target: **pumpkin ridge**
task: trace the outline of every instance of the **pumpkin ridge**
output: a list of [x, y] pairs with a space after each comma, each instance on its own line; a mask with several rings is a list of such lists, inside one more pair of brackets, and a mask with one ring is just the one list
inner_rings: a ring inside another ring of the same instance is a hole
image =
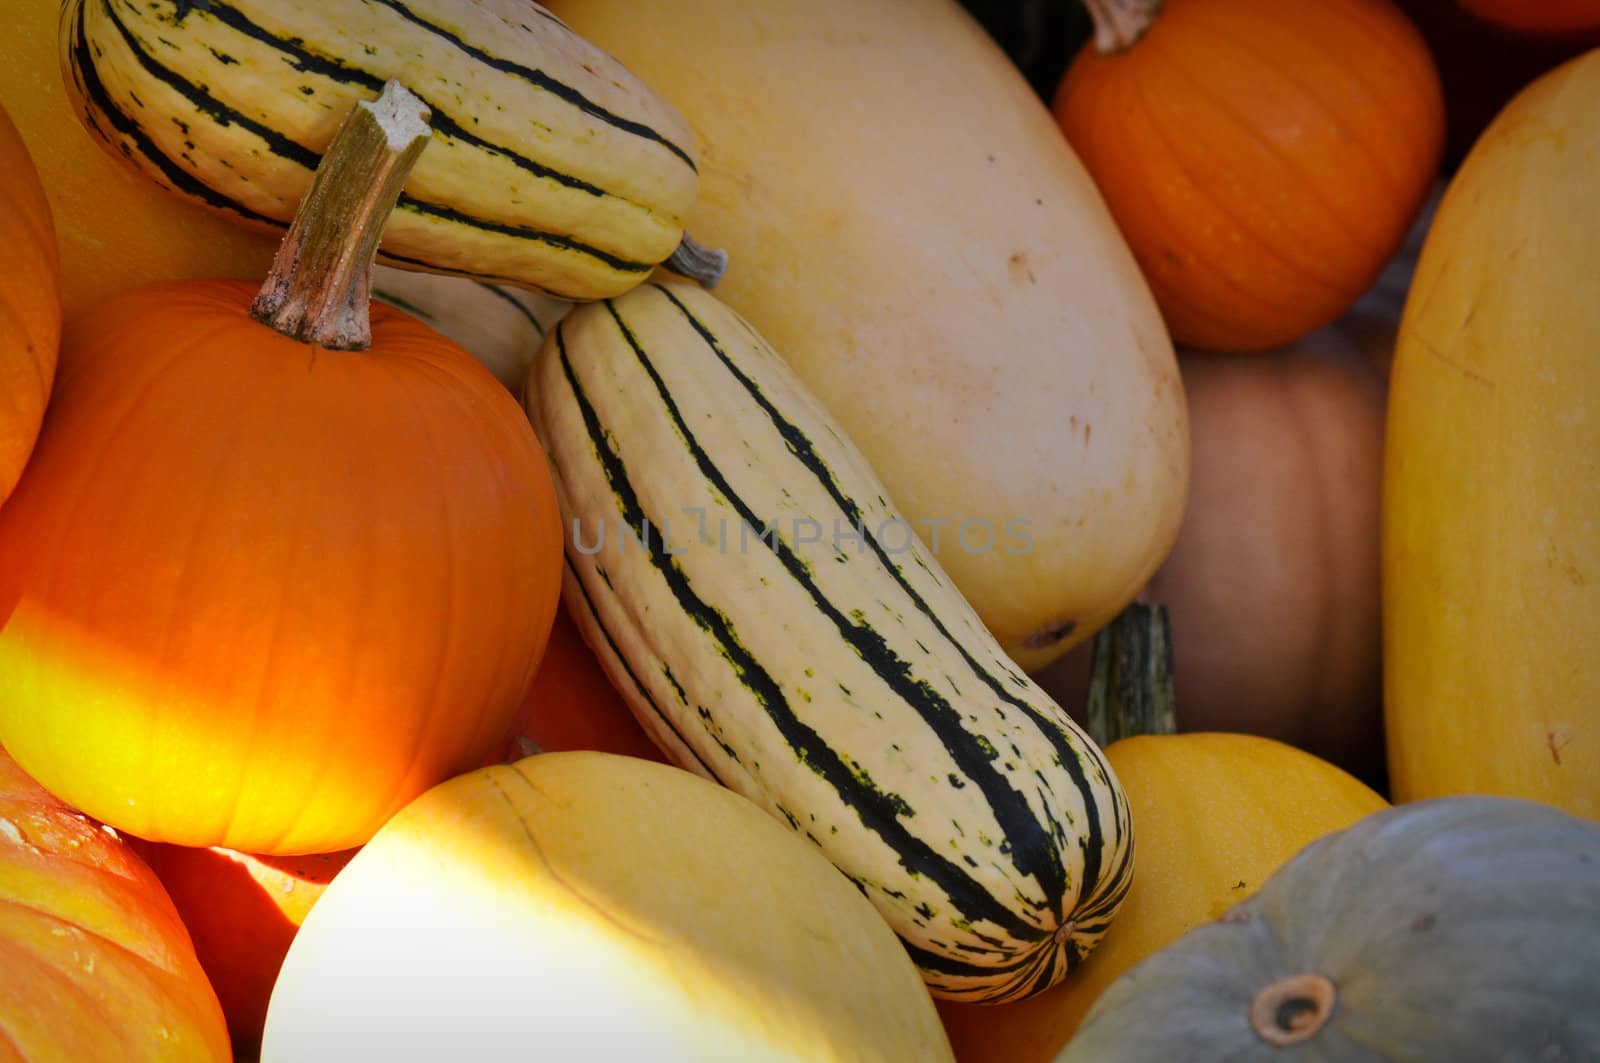
[[[1260, 65], [1280, 75], [1284, 83], [1296, 89], [1301, 100], [1326, 116], [1336, 131], [1358, 145], [1375, 172], [1382, 175], [1388, 194], [1398, 199], [1406, 189], [1403, 178], [1388, 166], [1390, 157], [1375, 152], [1366, 138], [1352, 135], [1356, 132], [1342, 119], [1340, 109], [1328, 103], [1315, 84], [1294, 76], [1294, 72], [1280, 64], [1271, 52], [1257, 47], [1253, 40], [1221, 31], [1223, 27], [1213, 26], [1209, 36], [1220, 43], [1250, 57]], [[1359, 64], [1341, 64], [1340, 73], [1359, 83], [1364, 94], [1376, 105], [1384, 100], [1384, 94], [1359, 75], [1365, 68]], [[1267, 140], [1247, 121], [1238, 121], [1239, 125], [1247, 130], [1258, 140], [1272, 147], [1273, 151], [1289, 168], [1298, 170], [1291, 156], [1284, 154], [1278, 146]], [[1317, 201], [1324, 203], [1337, 221], [1345, 223], [1338, 210], [1324, 200], [1315, 183], [1307, 181], [1307, 186], [1317, 192]], [[1219, 107], [1237, 120], [1237, 116], [1225, 102], [1212, 94], [1206, 93]], [[1183, 73], [1192, 84], [1203, 89], [1203, 82], [1187, 70]], [[1206, 17], [1192, 17], [1197, 26], [1208, 26]], [[1327, 10], [1344, 10], [1338, 4], [1326, 5]], [[1180, 69], [1174, 60], [1173, 69]]]
[[[1158, 125], [1164, 142], [1168, 145], [1173, 158], [1203, 197], [1255, 245], [1256, 249], [1288, 267], [1298, 275], [1342, 298], [1352, 298], [1358, 295], [1322, 274], [1313, 263], [1292, 258], [1265, 234], [1257, 230], [1244, 216], [1225, 207], [1222, 201], [1211, 192], [1209, 183], [1196, 181], [1187, 165], [1187, 159], [1177, 148], [1186, 142], [1184, 137], [1173, 138], [1163, 126]], [[1167, 68], [1187, 81], [1193, 94], [1207, 99], [1212, 106], [1232, 120], [1232, 124], [1248, 138], [1265, 148], [1268, 154], [1296, 177], [1309, 194], [1309, 201], [1317, 204], [1337, 229], [1346, 230], [1351, 223], [1324, 196], [1322, 191], [1281, 147], [1263, 135], [1252, 122], [1244, 118], [1223, 98], [1210, 91], [1203, 79], [1179, 65], [1178, 56], [1173, 56]], [[1147, 108], [1147, 115], [1156, 123], [1157, 108]], [[1297, 239], [1286, 243], [1295, 248], [1302, 246]], [[1275, 303], [1269, 297], [1262, 302]], [[1302, 87], [1290, 80], [1296, 88]]]
[[[1241, 223], [1236, 215], [1219, 201], [1204, 182], [1198, 180], [1177, 150], [1174, 139], [1156, 118], [1156, 113], [1140, 85], [1136, 94], [1144, 110], [1148, 126], [1160, 141], [1177, 172], [1194, 192], [1195, 198], [1204, 201], [1221, 219], [1259, 244], [1257, 236]], [[1246, 286], [1220, 263], [1214, 263], [1210, 274], [1243, 302], [1252, 303], [1264, 308], [1276, 308], [1275, 300]], [[1336, 287], [1319, 276], [1305, 273], [1297, 263], [1284, 258], [1278, 250], [1269, 244], [1260, 244], [1258, 250], [1264, 255], [1290, 268], [1295, 274], [1300, 275], [1332, 294], [1340, 294]], [[1160, 197], [1151, 197], [1156, 202]]]

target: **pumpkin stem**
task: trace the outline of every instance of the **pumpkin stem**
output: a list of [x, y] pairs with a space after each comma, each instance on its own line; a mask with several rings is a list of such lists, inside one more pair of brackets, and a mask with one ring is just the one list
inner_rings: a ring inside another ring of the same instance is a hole
[[1166, 606], [1133, 602], [1094, 636], [1087, 708], [1087, 728], [1091, 738], [1102, 749], [1121, 738], [1137, 735], [1175, 734], [1176, 722], [1170, 619]]
[[253, 318], [292, 338], [334, 350], [364, 350], [372, 343], [369, 314], [373, 266], [382, 232], [415, 163], [431, 137], [428, 107], [397, 82], [390, 80], [375, 101], [358, 101], [325, 153], [251, 310]]
[[1337, 990], [1333, 982], [1322, 974], [1305, 973], [1284, 978], [1265, 987], [1256, 994], [1251, 1003], [1250, 1022], [1253, 1031], [1264, 1041], [1276, 1047], [1286, 1047], [1311, 1039], [1322, 1028], [1334, 1012], [1337, 1002]]
[[663, 264], [664, 268], [699, 283], [708, 290], [715, 287], [726, 271], [728, 260], [727, 251], [708, 248], [697, 243], [685, 232], [678, 246]]
[[1152, 25], [1162, 5], [1163, 0], [1082, 0], [1091, 15], [1095, 31], [1095, 43], [1098, 54], [1111, 55], [1131, 47]]

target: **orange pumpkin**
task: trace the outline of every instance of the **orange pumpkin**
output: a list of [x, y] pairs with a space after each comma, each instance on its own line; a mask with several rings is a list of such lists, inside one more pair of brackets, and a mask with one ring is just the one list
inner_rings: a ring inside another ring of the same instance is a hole
[[510, 736], [496, 760], [511, 762], [528, 755], [521, 741], [531, 742], [536, 749], [547, 752], [589, 750], [618, 754], [667, 763], [667, 758], [647, 735], [613, 685], [575, 624], [563, 610], [558, 612], [539, 669], [513, 723]]
[[1484, 21], [1519, 32], [1539, 35], [1586, 34], [1600, 31], [1600, 0], [1456, 0], [1461, 7]]
[[22, 1063], [97, 1061], [230, 1061], [233, 1057], [219, 1002], [198, 962], [185, 926], [155, 875], [115, 834], [62, 804], [31, 779], [0, 748], [0, 1059]]
[[146, 839], [279, 855], [340, 850], [363, 843], [398, 808], [433, 784], [479, 763], [501, 741], [536, 668], [559, 598], [562, 529], [545, 459], [517, 402], [470, 354], [407, 314], [381, 305], [371, 308], [369, 346], [360, 347], [373, 250], [404, 174], [385, 172], [383, 196], [351, 177], [351, 166], [375, 166], [367, 152], [389, 152], [380, 105], [359, 105], [352, 139], [329, 155], [254, 309], [251, 285], [222, 280], [168, 283], [122, 294], [68, 323], [53, 406], [30, 467], [0, 518], [0, 688], [8, 692], [0, 739], [41, 783], [85, 812]]
[[1057, 121], [1093, 176], [1148, 279], [1175, 340], [1184, 345], [1224, 351], [1256, 351], [1287, 344], [1333, 321], [1357, 301], [1401, 243], [1440, 165], [1445, 112], [1437, 73], [1422, 36], [1389, 0], [1165, 0], [1093, 0], [1099, 43], [1087, 45], [1070, 66], [1052, 102]]
[[191, 848], [132, 840], [133, 848], [160, 879], [189, 932], [196, 955], [220, 1001], [235, 1054], [247, 1058], [257, 1055], [272, 987], [297, 930], [334, 876], [345, 866], [358, 850], [290, 857], [257, 856], [220, 848]]
[[16, 128], [4, 108], [0, 106], [0, 247], [5, 248], [5, 267], [0, 280], [0, 504], [10, 495], [34, 446], [52, 386], [61, 326], [58, 256], [50, 210], [39, 176]]
[[1300, 350], [1269, 358], [1188, 354], [1181, 359], [1194, 439], [1194, 469], [1189, 503], [1175, 548], [1145, 590], [1147, 599], [1167, 605], [1173, 617], [1176, 666], [1185, 730], [1247, 732], [1291, 743], [1369, 779], [1382, 771], [1379, 525], [1385, 399], [1382, 384], [1359, 354], [1335, 359]]

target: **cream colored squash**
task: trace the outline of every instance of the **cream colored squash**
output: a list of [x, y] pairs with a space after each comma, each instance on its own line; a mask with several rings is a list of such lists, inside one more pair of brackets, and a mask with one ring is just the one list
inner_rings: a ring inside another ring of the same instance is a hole
[[780, 350], [866, 456], [899, 507], [934, 548], [940, 562], [1014, 659], [1029, 670], [1047, 663], [1112, 617], [1153, 573], [1177, 534], [1189, 472], [1185, 409], [1171, 344], [1147, 286], [1092, 183], [1022, 75], [954, 0], [558, 0], [549, 6], [578, 32], [613, 54], [684, 114], [701, 145], [702, 193], [689, 219], [697, 240], [729, 251], [730, 267], [716, 292]]
[[811, 845], [745, 799], [709, 781], [665, 765], [600, 752], [548, 753], [463, 775], [425, 793], [392, 819], [331, 882], [290, 947], [268, 1009], [262, 1063], [352, 1059], [399, 1060], [834, 1060], [935, 1063], [953, 1058], [930, 997], [894, 934], [862, 895]]

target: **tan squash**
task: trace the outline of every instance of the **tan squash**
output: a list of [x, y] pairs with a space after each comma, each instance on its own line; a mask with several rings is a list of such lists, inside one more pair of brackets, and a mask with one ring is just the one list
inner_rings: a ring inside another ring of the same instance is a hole
[[576, 30], [624, 62], [684, 114], [702, 147], [702, 192], [688, 223], [699, 240], [729, 251], [731, 267], [716, 292], [787, 358], [884, 480], [891, 498], [931, 546], [937, 558], [1011, 656], [1026, 668], [1041, 667], [1113, 616], [1152, 574], [1177, 532], [1187, 480], [1187, 428], [1172, 348], [1148, 288], [1091, 181], [1021, 73], [954, 0], [581, 0], [549, 5]]

